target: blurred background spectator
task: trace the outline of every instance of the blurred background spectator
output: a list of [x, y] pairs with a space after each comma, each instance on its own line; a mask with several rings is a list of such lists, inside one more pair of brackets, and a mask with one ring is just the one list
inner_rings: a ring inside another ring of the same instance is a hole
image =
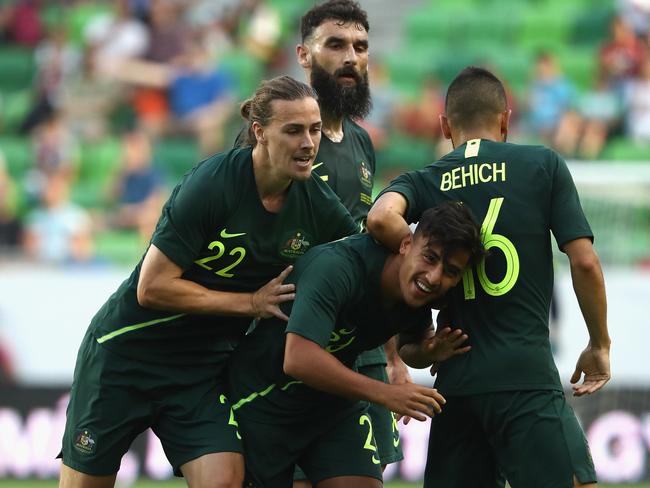
[[42, 261], [58, 264], [83, 263], [91, 261], [93, 257], [92, 226], [89, 214], [82, 208], [69, 200], [69, 177], [63, 173], [56, 173], [48, 176], [42, 197], [42, 202], [27, 215], [24, 239], [24, 245], [25, 251], [29, 257]]
[[[285, 73], [303, 77], [295, 62], [300, 16], [314, 0], [52, 0], [6, 0], [0, 10], [0, 149], [5, 155], [2, 225], [14, 234], [29, 213], [46, 211], [42, 206], [53, 176], [63, 174], [68, 185], [66, 201], [91, 219], [99, 258], [122, 263], [136, 261], [170, 188], [201, 159], [230, 145], [241, 126], [236, 108], [262, 79]], [[550, 144], [566, 158], [579, 160], [648, 160], [648, 59], [650, 48], [648, 2], [640, 0], [606, 0], [602, 2], [545, 0], [499, 0], [497, 9], [471, 9], [479, 0], [406, 0], [393, 12], [389, 0], [361, 0], [372, 21], [370, 78], [375, 108], [362, 123], [369, 131], [378, 151], [378, 190], [386, 179], [406, 170], [423, 167], [450, 149], [450, 142], [441, 137], [438, 115], [443, 110], [445, 86], [466, 64], [484, 64], [504, 79], [512, 112], [509, 141]], [[459, 40], [458, 31], [473, 33]]]

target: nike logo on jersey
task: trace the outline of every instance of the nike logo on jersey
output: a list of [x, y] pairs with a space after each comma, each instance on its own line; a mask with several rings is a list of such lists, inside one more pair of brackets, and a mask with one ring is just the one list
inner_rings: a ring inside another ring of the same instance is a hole
[[220, 237], [225, 239], [230, 238], [241, 236], [245, 235], [247, 233], [228, 233], [225, 228], [223, 229], [222, 229], [220, 233]]

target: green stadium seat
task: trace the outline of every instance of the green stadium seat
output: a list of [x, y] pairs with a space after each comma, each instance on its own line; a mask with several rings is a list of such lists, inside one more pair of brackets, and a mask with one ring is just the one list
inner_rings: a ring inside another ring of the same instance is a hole
[[194, 167], [201, 159], [197, 141], [190, 139], [164, 139], [156, 142], [154, 146], [154, 164], [162, 171], [169, 186], [175, 186], [185, 173]]
[[394, 133], [390, 137], [384, 148], [377, 152], [377, 161], [379, 177], [381, 179], [383, 174], [390, 173], [395, 174], [411, 170], [420, 169], [433, 162], [436, 158], [435, 148], [433, 143], [405, 135]]
[[33, 50], [26, 48], [15, 46], [0, 46], [0, 91], [5, 92], [9, 92], [18, 91], [30, 86], [32, 81], [35, 67]]
[[234, 50], [223, 55], [219, 62], [219, 66], [231, 74], [234, 79], [234, 84], [236, 88], [236, 95], [239, 99], [243, 100], [251, 96], [259, 83], [263, 77], [263, 69], [259, 60], [250, 54], [242, 50]]
[[0, 128], [5, 132], [16, 132], [20, 125], [24, 120], [31, 108], [32, 102], [32, 94], [30, 89], [23, 89], [18, 91], [6, 92], [0, 94]]
[[111, 263], [126, 267], [132, 267], [138, 262], [144, 252], [146, 245], [141, 239], [139, 235], [136, 231], [115, 230], [105, 230], [97, 233], [94, 238], [96, 254], [98, 258], [103, 259]]
[[80, 160], [77, 180], [72, 188], [71, 198], [74, 202], [87, 208], [102, 208], [106, 205], [111, 182], [120, 166], [121, 151], [119, 139], [107, 138], [99, 141], [85, 143], [80, 146]]
[[608, 142], [601, 155], [601, 159], [610, 161], [639, 162], [645, 164], [650, 163], [650, 143], [642, 144], [638, 144], [626, 138], [617, 138]]
[[576, 85], [579, 90], [586, 90], [593, 87], [596, 76], [598, 57], [597, 53], [593, 47], [575, 48], [566, 47], [557, 53], [558, 60], [562, 70], [571, 81]]
[[609, 36], [610, 30], [610, 22], [616, 11], [612, 1], [604, 1], [595, 2], [590, 6], [582, 10], [577, 14], [571, 27], [571, 43], [574, 45], [583, 45], [598, 46], [604, 42]]
[[9, 173], [13, 179], [20, 183], [27, 172], [33, 165], [33, 157], [31, 144], [28, 138], [17, 136], [4, 135], [0, 137], [0, 150], [4, 155]]

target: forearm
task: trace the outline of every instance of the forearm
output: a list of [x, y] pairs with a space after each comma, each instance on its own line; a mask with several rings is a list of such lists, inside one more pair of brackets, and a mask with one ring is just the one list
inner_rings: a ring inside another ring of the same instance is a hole
[[154, 281], [145, 287], [138, 287], [138, 300], [140, 305], [153, 309], [195, 314], [218, 315], [240, 316], [244, 317], [249, 316], [253, 318], [252, 293], [240, 293], [211, 290], [197, 283], [181, 278], [174, 278], [158, 282]]
[[609, 348], [610, 340], [607, 328], [607, 309], [604, 280], [602, 271], [598, 257], [589, 238], [579, 238], [565, 244], [562, 249], [569, 257], [573, 287], [590, 336], [590, 345], [595, 348]]
[[384, 245], [393, 251], [397, 252], [404, 237], [410, 233], [410, 229], [406, 221], [403, 216], [406, 210], [406, 201], [402, 196], [395, 193], [388, 193], [381, 196], [373, 206], [368, 214], [367, 223], [367, 229], [370, 234]]
[[301, 381], [312, 388], [355, 400], [364, 400], [376, 403], [382, 403], [382, 392], [387, 385], [381, 382], [357, 373], [344, 365], [338, 359], [315, 343], [295, 334], [288, 333], [285, 351], [284, 368], [285, 373]]
[[422, 343], [417, 344], [413, 343], [409, 343], [401, 346], [399, 350], [399, 354], [403, 361], [409, 366], [416, 369], [421, 369], [429, 367], [433, 364], [434, 360], [430, 351], [428, 351], [424, 348]]
[[573, 285], [576, 296], [589, 333], [591, 347], [602, 348], [609, 348], [611, 341], [608, 332], [606, 316], [607, 316], [607, 309], [604, 280], [600, 265], [596, 257], [595, 261], [589, 265], [575, 265], [572, 263], [571, 270]]
[[398, 352], [397, 347], [397, 337], [393, 335], [384, 345], [384, 349], [386, 356], [388, 365], [393, 365], [397, 364], [398, 365], [403, 362]]

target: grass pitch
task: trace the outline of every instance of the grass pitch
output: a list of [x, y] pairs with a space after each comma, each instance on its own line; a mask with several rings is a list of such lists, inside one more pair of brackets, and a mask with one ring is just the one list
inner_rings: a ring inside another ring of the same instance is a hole
[[[51, 480], [16, 480], [0, 479], [0, 488], [57, 488], [58, 482]], [[130, 486], [129, 488], [185, 488], [186, 486], [183, 480], [161, 481], [152, 481], [143, 479]], [[391, 481], [384, 484], [385, 488], [418, 488], [423, 485], [420, 483], [412, 483], [400, 481]], [[642, 484], [632, 484], [616, 485], [598, 484], [602, 488], [650, 488], [650, 483], [644, 483]], [[120, 488], [119, 484], [116, 488]]]

